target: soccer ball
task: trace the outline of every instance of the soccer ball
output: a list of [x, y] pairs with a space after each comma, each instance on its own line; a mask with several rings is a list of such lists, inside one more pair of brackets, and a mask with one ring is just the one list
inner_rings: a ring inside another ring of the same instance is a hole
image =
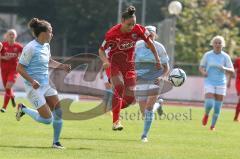
[[174, 68], [170, 73], [168, 79], [175, 87], [179, 87], [185, 82], [186, 78], [186, 74], [183, 70], [178, 68]]

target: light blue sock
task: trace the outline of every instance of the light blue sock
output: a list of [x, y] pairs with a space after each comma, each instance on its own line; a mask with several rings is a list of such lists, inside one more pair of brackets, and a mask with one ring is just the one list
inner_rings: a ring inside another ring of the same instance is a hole
[[35, 110], [27, 107], [23, 108], [22, 107], [22, 111], [27, 114], [36, 121], [40, 123], [47, 124], [51, 124], [52, 122], [52, 117], [50, 118], [44, 118], [39, 115], [38, 111]]
[[208, 116], [211, 110], [214, 105], [215, 101], [213, 98], [206, 98], [205, 101], [204, 105], [205, 109], [206, 116], [207, 114]]
[[223, 103], [224, 102], [215, 100], [214, 111], [214, 113], [212, 117], [212, 122], [211, 126], [214, 127], [215, 127], [217, 120], [220, 114], [221, 108]]
[[62, 116], [62, 112], [61, 108], [58, 108], [54, 110], [53, 113], [53, 126], [54, 132], [53, 143], [59, 142], [59, 140], [62, 128], [63, 123]]
[[107, 110], [111, 110], [112, 106], [112, 101], [113, 93], [112, 89], [106, 89], [106, 93], [104, 98], [106, 102]]
[[154, 114], [152, 110], [150, 110], [150, 111], [146, 109], [145, 112], [144, 124], [144, 128], [143, 132], [142, 137], [147, 137], [149, 131], [154, 117]]

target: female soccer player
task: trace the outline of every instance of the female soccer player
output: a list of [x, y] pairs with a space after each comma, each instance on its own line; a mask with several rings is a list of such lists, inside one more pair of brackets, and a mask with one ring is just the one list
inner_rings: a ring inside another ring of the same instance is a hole
[[[161, 67], [160, 62], [157, 51], [154, 46], [152, 41], [149, 37], [150, 33], [146, 29], [140, 25], [136, 23], [135, 9], [133, 6], [129, 6], [126, 11], [122, 13], [122, 18], [121, 23], [114, 26], [106, 33], [105, 38], [99, 50], [100, 57], [103, 62], [105, 67], [109, 67], [110, 65], [111, 71], [111, 79], [114, 89], [114, 93], [112, 102], [113, 120], [113, 125], [112, 130], [122, 130], [123, 128], [119, 120], [121, 108], [125, 108], [126, 107], [133, 103], [135, 99], [134, 94], [134, 89], [136, 81], [135, 67], [134, 60], [134, 52], [136, 41], [143, 39], [147, 43], [149, 47], [152, 51], [156, 60], [156, 67], [159, 68]], [[106, 57], [105, 52], [106, 48], [109, 50], [108, 57]]]
[[239, 121], [240, 119], [239, 120], [240, 108], [240, 59], [239, 57], [237, 58], [236, 59], [234, 63], [234, 67], [236, 72], [236, 78], [235, 85], [238, 97], [238, 101], [237, 105], [235, 109], [235, 112], [234, 121]]
[[28, 24], [35, 38], [35, 39], [28, 43], [24, 48], [17, 67], [17, 70], [24, 79], [25, 79], [24, 84], [28, 99], [36, 110], [29, 108], [22, 104], [18, 104], [18, 109], [16, 115], [16, 119], [19, 121], [24, 114], [27, 114], [31, 117], [36, 121], [40, 123], [46, 124], [50, 124], [53, 122], [54, 135], [53, 142], [53, 148], [58, 148], [60, 149], [65, 148], [60, 144], [59, 139], [62, 127], [62, 112], [56, 90], [52, 88], [49, 84], [48, 67], [62, 69], [68, 72], [71, 70], [70, 65], [62, 64], [51, 59], [50, 48], [49, 42], [51, 41], [53, 35], [52, 32], [52, 28], [50, 23], [44, 20], [40, 20], [36, 18], [32, 18]]
[[2, 42], [0, 46], [0, 50], [1, 70], [1, 74], [4, 88], [5, 88], [4, 100], [3, 105], [1, 109], [1, 112], [6, 112], [7, 106], [9, 102], [10, 98], [11, 99], [12, 105], [14, 108], [16, 105], [14, 98], [14, 93], [12, 89], [12, 87], [16, 81], [18, 74], [16, 70], [16, 67], [18, 63], [18, 58], [20, 55], [22, 51], [22, 46], [20, 43], [16, 42], [17, 34], [16, 30], [12, 29], [11, 29], [7, 31], [5, 35], [6, 41]]
[[223, 99], [226, 94], [226, 73], [234, 73], [234, 69], [229, 55], [222, 50], [225, 45], [225, 41], [223, 37], [221, 36], [215, 36], [211, 41], [210, 45], [214, 46], [213, 47], [213, 50], [206, 52], [201, 60], [199, 70], [201, 73], [205, 78], [204, 84], [205, 90], [205, 104], [204, 102], [205, 109], [205, 113], [202, 120], [202, 124], [205, 126], [207, 124], [208, 120], [209, 114], [212, 108], [214, 108], [210, 130], [215, 130], [215, 126], [223, 103]]
[[[138, 77], [138, 81], [142, 81], [141, 76], [143, 76], [154, 66], [154, 58], [153, 54], [147, 45], [143, 40], [137, 41], [135, 53], [136, 54], [135, 58], [137, 75]], [[147, 136], [151, 126], [155, 111], [161, 107], [158, 106], [160, 106], [158, 102], [156, 103], [158, 96], [159, 95], [154, 95], [156, 96], [146, 96], [138, 97], [139, 106], [141, 111], [144, 116], [144, 129], [141, 138], [142, 142], [148, 142]], [[168, 63], [169, 59], [164, 46], [155, 40], [157, 36], [156, 31], [156, 27], [152, 26], [147, 26], [145, 27], [150, 33], [150, 39], [153, 41], [156, 48], [158, 52], [158, 56], [160, 57], [162, 66], [163, 66], [161, 70], [161, 78], [166, 77], [169, 71], [169, 65]], [[137, 89], [144, 90], [151, 89], [151, 86], [158, 84], [160, 79], [155, 77], [151, 80], [144, 80], [144, 85], [137, 85]]]

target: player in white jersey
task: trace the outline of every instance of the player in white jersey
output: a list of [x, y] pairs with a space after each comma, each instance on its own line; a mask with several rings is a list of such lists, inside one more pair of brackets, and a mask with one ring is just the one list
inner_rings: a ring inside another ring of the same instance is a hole
[[69, 72], [71, 68], [70, 65], [60, 63], [51, 59], [50, 48], [49, 42], [51, 41], [53, 35], [52, 32], [52, 28], [50, 23], [44, 20], [40, 20], [34, 17], [28, 24], [30, 29], [31, 29], [35, 39], [28, 43], [24, 48], [17, 67], [17, 70], [24, 79], [24, 84], [28, 100], [30, 101], [32, 105], [35, 109], [29, 108], [22, 104], [23, 103], [18, 104], [18, 110], [15, 118], [19, 121], [24, 114], [26, 114], [33, 118], [37, 122], [45, 124], [49, 124], [53, 123], [54, 135], [53, 143], [52, 147], [61, 149], [65, 147], [60, 144], [59, 139], [62, 127], [62, 111], [59, 102], [57, 91], [49, 85], [49, 81], [48, 68], [57, 68], [62, 69]]
[[[146, 26], [145, 28], [151, 33], [150, 38], [152, 39], [159, 56], [162, 66], [161, 70], [159, 70], [157, 74], [148, 74], [148, 72], [154, 68], [155, 68], [155, 63], [154, 59], [155, 59], [153, 54], [146, 44], [143, 40], [138, 41], [136, 45], [135, 56], [136, 67], [137, 75], [137, 80], [139, 84], [136, 87], [137, 90], [146, 90], [151, 89], [158, 86], [155, 85], [159, 84], [160, 76], [162, 77], [160, 78], [166, 77], [169, 71], [169, 65], [168, 63], [169, 59], [166, 51], [164, 46], [160, 43], [156, 41], [155, 40], [157, 36], [156, 31], [156, 27], [152, 26]], [[143, 133], [141, 137], [142, 142], [146, 142], [148, 141], [147, 136], [151, 126], [152, 121], [154, 117], [154, 112], [158, 109], [159, 114], [160, 114], [162, 110], [159, 101], [157, 102], [158, 95], [153, 95], [155, 96], [139, 96], [138, 98], [140, 109], [144, 117], [144, 128]], [[143, 79], [148, 76], [151, 76], [146, 79]], [[143, 85], [142, 83], [143, 81], [144, 83]]]
[[219, 115], [220, 113], [223, 102], [223, 99], [226, 94], [226, 84], [227, 82], [226, 77], [226, 73], [230, 73], [230, 74], [234, 73], [234, 69], [229, 55], [222, 50], [225, 45], [225, 41], [223, 37], [221, 36], [215, 36], [211, 41], [210, 45], [214, 46], [213, 47], [213, 50], [211, 50], [205, 53], [200, 63], [199, 72], [200, 70], [201, 74], [205, 77], [204, 85], [205, 93], [205, 104], [204, 102], [205, 109], [205, 113], [202, 120], [202, 124], [205, 126], [207, 123], [209, 114], [212, 108], [214, 109], [211, 126], [210, 125], [210, 130], [215, 130], [215, 126]]

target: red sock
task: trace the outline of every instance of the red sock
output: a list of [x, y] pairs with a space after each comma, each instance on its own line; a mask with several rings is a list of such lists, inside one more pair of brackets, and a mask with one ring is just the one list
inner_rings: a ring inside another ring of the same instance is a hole
[[235, 113], [235, 117], [234, 118], [235, 120], [239, 118], [238, 117], [240, 112], [240, 103], [238, 103], [235, 110], [236, 110]]
[[124, 88], [123, 85], [116, 85], [118, 86], [114, 86], [114, 94], [112, 100], [112, 107], [113, 119], [113, 123], [114, 123], [119, 120], [121, 107], [122, 103], [122, 99], [121, 96], [122, 98]]
[[11, 89], [6, 89], [5, 92], [4, 99], [3, 108], [6, 109], [10, 99], [12, 97], [12, 93]]

